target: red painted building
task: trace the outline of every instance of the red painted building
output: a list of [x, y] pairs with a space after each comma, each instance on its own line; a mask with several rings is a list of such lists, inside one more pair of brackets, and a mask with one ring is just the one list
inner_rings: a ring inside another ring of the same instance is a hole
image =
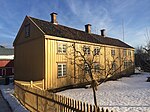
[[14, 50], [11, 48], [6, 48], [2, 46], [0, 46], [0, 76], [13, 75], [14, 73], [14, 59], [13, 61], [14, 55]]
[[3, 75], [1, 76], [6, 75], [12, 75], [14, 72], [14, 67], [13, 69], [14, 64], [13, 60], [0, 60], [0, 75]]

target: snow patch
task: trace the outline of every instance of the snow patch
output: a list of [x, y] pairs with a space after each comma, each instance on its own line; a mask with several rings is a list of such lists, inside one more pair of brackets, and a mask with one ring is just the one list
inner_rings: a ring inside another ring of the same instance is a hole
[[8, 85], [0, 85], [0, 89], [2, 92], [2, 96], [3, 94], [4, 99], [6, 99], [10, 106], [13, 112], [30, 112], [28, 110], [24, 108], [16, 98], [14, 95], [14, 86], [12, 83]]
[[[126, 77], [122, 78], [117, 81], [108, 81], [98, 86], [98, 91], [96, 92], [97, 96], [97, 102], [100, 107], [108, 108], [109, 109], [114, 111], [112, 112], [150, 112], [150, 82], [146, 82], [148, 76], [149, 78], [150, 76], [150, 74], [148, 73], [143, 73], [141, 74], [133, 75], [129, 77]], [[90, 103], [90, 104], [94, 104], [93, 98], [93, 94], [92, 89], [88, 88], [90, 89], [72, 89], [64, 91], [57, 93], [74, 99]]]

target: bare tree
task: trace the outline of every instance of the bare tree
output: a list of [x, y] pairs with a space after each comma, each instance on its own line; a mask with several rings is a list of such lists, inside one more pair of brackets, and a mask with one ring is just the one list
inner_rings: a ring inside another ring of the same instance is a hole
[[145, 47], [143, 47], [143, 48], [150, 57], [150, 30], [149, 32], [148, 28], [146, 28], [146, 32], [145, 35], [146, 41], [147, 43]]
[[147, 43], [145, 43], [147, 44], [136, 48], [135, 57], [135, 62], [136, 66], [142, 67], [141, 68], [145, 71], [150, 71], [150, 30], [149, 32], [148, 28], [146, 28], [146, 31], [144, 35]]
[[[75, 76], [71, 78], [79, 79], [83, 78], [82, 79], [84, 82], [85, 80], [90, 83], [91, 87], [93, 91], [93, 94], [95, 106], [97, 106], [97, 100], [96, 96], [97, 86], [101, 84], [107, 80], [109, 76], [115, 75], [116, 72], [120, 69], [123, 64], [121, 65], [117, 65], [116, 62], [118, 59], [118, 57], [113, 58], [113, 60], [111, 61], [107, 60], [107, 70], [106, 72], [106, 68], [102, 65], [99, 64], [99, 58], [96, 57], [100, 55], [101, 55], [100, 50], [101, 50], [100, 47], [98, 47], [92, 51], [90, 49], [88, 46], [85, 46], [81, 49], [77, 49], [75, 45], [76, 44], [72, 44], [72, 46], [69, 46], [70, 50], [68, 51], [72, 51], [68, 53], [68, 57], [67, 57], [72, 65], [76, 66], [76, 68], [73, 68], [77, 70], [77, 69], [81, 71], [81, 73], [80, 77]], [[103, 77], [103, 80], [99, 80], [102, 79]], [[78, 74], [79, 76], [79, 71]]]

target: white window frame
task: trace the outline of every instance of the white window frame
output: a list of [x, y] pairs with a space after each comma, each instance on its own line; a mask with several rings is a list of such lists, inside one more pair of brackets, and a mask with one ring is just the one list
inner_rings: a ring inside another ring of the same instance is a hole
[[99, 55], [100, 53], [100, 47], [94, 47], [94, 52], [93, 50], [94, 54], [95, 55]]
[[66, 54], [67, 50], [67, 44], [65, 43], [58, 43], [57, 46], [57, 53], [59, 53]]
[[[67, 64], [66, 63], [59, 63], [57, 64], [57, 75], [58, 77], [63, 77], [63, 76], [66, 76], [67, 73]], [[61, 67], [59, 68], [59, 66]], [[60, 70], [59, 70], [60, 69]]]
[[83, 46], [83, 50], [85, 54], [90, 55], [90, 46]]
[[115, 56], [115, 50], [113, 48], [111, 51], [111, 56]]

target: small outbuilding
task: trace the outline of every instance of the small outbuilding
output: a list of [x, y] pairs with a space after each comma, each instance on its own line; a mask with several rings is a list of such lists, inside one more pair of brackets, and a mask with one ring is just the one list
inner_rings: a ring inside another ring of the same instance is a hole
[[14, 49], [12, 48], [5, 48], [5, 47], [0, 45], [0, 76], [7, 76], [15, 74], [14, 73]]

